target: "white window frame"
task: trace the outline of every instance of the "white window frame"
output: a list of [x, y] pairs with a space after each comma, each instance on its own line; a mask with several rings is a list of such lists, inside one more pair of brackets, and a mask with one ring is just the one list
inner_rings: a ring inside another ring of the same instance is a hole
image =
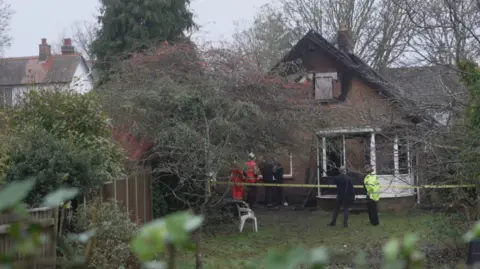
[[[0, 103], [0, 108], [9, 107], [13, 106], [13, 87], [0, 87], [0, 96], [1, 94]], [[7, 95], [7, 91], [10, 91], [10, 96]], [[9, 99], [6, 97], [10, 97], [10, 100], [6, 100]]]
[[[326, 73], [315, 73], [314, 76], [314, 96], [315, 100], [326, 100], [333, 99], [334, 97], [334, 84], [337, 80], [337, 73], [335, 72], [330, 72]], [[327, 83], [331, 84], [331, 86], [330, 91], [324, 90], [319, 89], [318, 84], [318, 80], [323, 81], [326, 85]]]

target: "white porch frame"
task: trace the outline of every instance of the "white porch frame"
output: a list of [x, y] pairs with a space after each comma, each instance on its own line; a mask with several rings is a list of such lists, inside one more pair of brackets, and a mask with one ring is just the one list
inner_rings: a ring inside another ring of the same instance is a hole
[[[346, 146], [345, 137], [350, 134], [370, 134], [370, 164], [376, 172], [376, 142], [375, 138], [377, 133], [381, 132], [382, 128], [366, 127], [352, 128], [330, 128], [321, 130], [316, 132], [317, 156], [317, 185], [318, 197], [321, 197], [320, 178], [327, 176], [327, 138], [338, 137], [342, 136], [343, 154], [341, 161], [343, 166], [347, 166]], [[407, 140], [407, 155], [408, 175], [400, 175], [399, 154], [399, 135], [395, 133], [393, 147], [394, 170], [393, 175], [384, 175], [382, 176], [398, 178], [402, 176], [407, 176], [407, 178], [413, 178], [413, 175], [411, 167], [410, 146]], [[322, 174], [319, 173], [320, 167], [322, 168]], [[320, 152], [321, 154], [321, 164], [320, 161]], [[417, 197], [418, 195], [418, 189], [417, 191]]]

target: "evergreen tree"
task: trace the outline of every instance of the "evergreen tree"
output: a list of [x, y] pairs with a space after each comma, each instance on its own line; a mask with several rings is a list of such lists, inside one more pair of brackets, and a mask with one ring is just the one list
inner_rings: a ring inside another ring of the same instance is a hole
[[128, 53], [142, 50], [157, 42], [164, 41], [174, 41], [185, 36], [183, 31], [192, 29], [195, 25], [193, 21], [193, 13], [187, 8], [191, 0], [101, 0], [100, 15], [98, 19], [101, 26], [97, 33], [96, 39], [92, 42], [91, 47], [92, 53], [96, 56], [97, 63], [96, 67], [103, 71], [107, 70], [111, 62], [126, 57]]

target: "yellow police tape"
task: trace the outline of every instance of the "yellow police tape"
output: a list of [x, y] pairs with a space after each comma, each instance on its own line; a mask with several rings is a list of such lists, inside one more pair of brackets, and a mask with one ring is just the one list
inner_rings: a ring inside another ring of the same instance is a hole
[[[210, 181], [210, 185], [231, 185], [254, 186], [260, 186], [279, 187], [283, 187], [306, 188], [314, 188], [318, 187], [323, 188], [336, 188], [336, 185], [328, 185], [306, 184], [290, 184], [260, 183], [236, 183], [228, 182]], [[423, 185], [419, 186], [411, 185], [394, 185], [380, 186], [383, 188], [409, 189], [417, 188], [438, 189], [459, 188], [463, 188], [476, 187], [472, 184], [464, 184], [462, 185]], [[364, 188], [364, 185], [355, 185], [354, 188]]]

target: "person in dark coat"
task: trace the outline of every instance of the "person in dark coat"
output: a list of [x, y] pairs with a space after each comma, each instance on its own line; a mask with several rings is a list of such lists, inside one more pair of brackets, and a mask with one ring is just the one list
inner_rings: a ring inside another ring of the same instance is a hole
[[[281, 164], [278, 159], [279, 158], [274, 158], [273, 161], [273, 175], [274, 183], [279, 184], [283, 184], [284, 180], [283, 176], [284, 174], [284, 170]], [[279, 186], [275, 187], [274, 188], [274, 204], [278, 206], [283, 204], [283, 187]]]
[[[263, 182], [268, 184], [269, 183], [274, 183], [273, 180], [273, 165], [268, 161], [262, 158], [262, 162], [260, 166], [260, 171], [262, 175]], [[273, 201], [273, 195], [274, 187], [269, 186], [265, 186], [265, 201], [267, 206], [271, 206]]]
[[328, 224], [331, 226], [335, 226], [337, 217], [341, 207], [343, 206], [344, 220], [344, 227], [348, 227], [348, 221], [349, 209], [353, 203], [355, 199], [355, 194], [354, 187], [352, 182], [353, 178], [347, 175], [346, 174], [346, 169], [342, 166], [339, 170], [340, 174], [333, 177], [333, 181], [337, 188], [337, 195], [335, 203], [335, 207], [333, 212], [332, 221]]

